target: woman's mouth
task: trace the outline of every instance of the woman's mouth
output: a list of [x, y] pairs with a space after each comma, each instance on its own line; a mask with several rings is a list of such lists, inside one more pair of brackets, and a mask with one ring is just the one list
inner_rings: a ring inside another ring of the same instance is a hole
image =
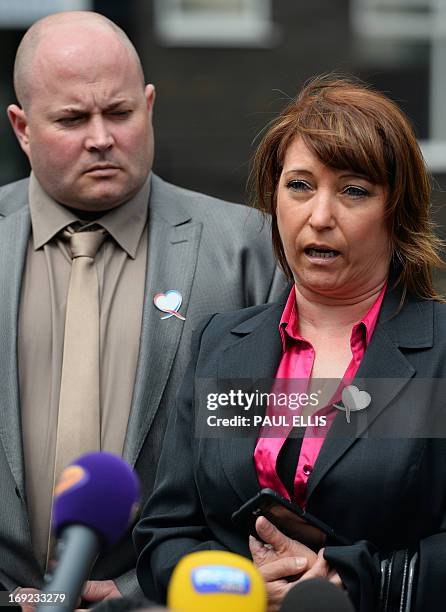
[[340, 253], [336, 250], [324, 247], [310, 247], [305, 249], [304, 250], [305, 254], [312, 258], [329, 259], [336, 258]]

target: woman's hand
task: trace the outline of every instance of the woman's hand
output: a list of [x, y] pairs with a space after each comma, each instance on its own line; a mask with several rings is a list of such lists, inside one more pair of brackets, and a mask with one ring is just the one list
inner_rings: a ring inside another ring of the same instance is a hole
[[[259, 517], [256, 522], [256, 531], [266, 545], [250, 535], [249, 542], [250, 549], [254, 563], [265, 581], [268, 599], [268, 612], [275, 612], [279, 610], [284, 597], [294, 585], [296, 580], [305, 572], [309, 572], [318, 559], [317, 555], [310, 549], [301, 543], [286, 536], [264, 517]], [[323, 566], [318, 566], [320, 571], [324, 571]]]
[[320, 577], [325, 578], [334, 584], [339, 587], [344, 588], [344, 586], [340, 577], [336, 570], [331, 568], [327, 562], [323, 557], [324, 549], [321, 549], [318, 554], [315, 562], [309, 570], [307, 571], [300, 577], [299, 582], [305, 580], [313, 578]]

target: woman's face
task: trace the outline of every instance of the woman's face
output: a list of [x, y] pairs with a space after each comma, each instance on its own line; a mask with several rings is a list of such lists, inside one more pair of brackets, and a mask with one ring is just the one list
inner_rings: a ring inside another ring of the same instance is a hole
[[387, 191], [385, 186], [372, 183], [366, 177], [349, 170], [336, 170], [324, 165], [298, 136], [288, 147], [277, 189], [277, 220], [286, 258], [298, 287], [304, 291], [342, 299], [359, 298], [381, 285], [387, 276], [391, 253], [389, 235], [384, 216]]

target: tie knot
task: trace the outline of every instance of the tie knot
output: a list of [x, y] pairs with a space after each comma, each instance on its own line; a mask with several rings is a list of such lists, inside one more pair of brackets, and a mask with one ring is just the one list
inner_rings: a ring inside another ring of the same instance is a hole
[[69, 243], [72, 259], [80, 257], [88, 257], [94, 259], [100, 247], [105, 240], [107, 235], [106, 230], [97, 226], [92, 226], [85, 230], [75, 231], [70, 227], [63, 231], [63, 236]]

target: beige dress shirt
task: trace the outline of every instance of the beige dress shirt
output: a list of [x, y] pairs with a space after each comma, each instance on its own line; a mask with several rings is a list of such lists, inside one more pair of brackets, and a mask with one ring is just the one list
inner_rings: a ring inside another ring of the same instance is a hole
[[[18, 361], [27, 502], [32, 537], [37, 559], [45, 566], [50, 519], [63, 345], [66, 302], [72, 263], [66, 245], [57, 235], [63, 228], [79, 220], [73, 211], [59, 204], [46, 194], [33, 174], [31, 174], [29, 196], [32, 229], [29, 241], [22, 283], [18, 333]], [[95, 260], [98, 272], [100, 303], [100, 392], [101, 414], [101, 449], [118, 454], [122, 452], [132, 398], [138, 356], [143, 306], [147, 256], [147, 227], [150, 177], [133, 199], [93, 221], [107, 230], [110, 235], [99, 251]]]

